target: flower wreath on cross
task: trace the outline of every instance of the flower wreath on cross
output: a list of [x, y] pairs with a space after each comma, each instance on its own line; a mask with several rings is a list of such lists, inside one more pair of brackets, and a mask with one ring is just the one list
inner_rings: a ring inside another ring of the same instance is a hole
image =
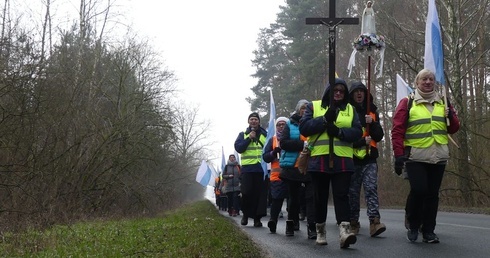
[[352, 43], [354, 48], [358, 51], [371, 50], [374, 48], [378, 50], [385, 48], [385, 41], [384, 36], [370, 33], [366, 33], [358, 36]]

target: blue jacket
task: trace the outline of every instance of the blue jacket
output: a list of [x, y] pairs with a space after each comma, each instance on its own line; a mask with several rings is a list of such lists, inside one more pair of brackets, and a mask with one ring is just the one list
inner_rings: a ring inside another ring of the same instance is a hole
[[[280, 160], [280, 164], [281, 168], [286, 167], [294, 167], [297, 159], [299, 155], [299, 151], [295, 150], [283, 150], [281, 154]], [[290, 123], [292, 122], [288, 120], [287, 127], [289, 129], [287, 137], [288, 137], [287, 140], [297, 140], [300, 145], [304, 145], [303, 141], [300, 140], [299, 124]]]

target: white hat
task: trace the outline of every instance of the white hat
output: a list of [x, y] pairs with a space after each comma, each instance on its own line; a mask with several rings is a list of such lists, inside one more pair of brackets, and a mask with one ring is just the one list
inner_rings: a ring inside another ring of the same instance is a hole
[[280, 121], [282, 121], [286, 123], [290, 120], [286, 117], [280, 116], [282, 117], [278, 117], [275, 122], [276, 126]]

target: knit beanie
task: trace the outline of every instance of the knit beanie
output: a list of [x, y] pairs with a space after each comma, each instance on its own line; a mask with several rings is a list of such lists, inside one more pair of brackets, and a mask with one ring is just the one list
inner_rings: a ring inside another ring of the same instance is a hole
[[248, 117], [248, 121], [251, 117], [256, 117], [259, 121], [260, 124], [260, 117], [258, 113], [256, 112], [251, 113]]

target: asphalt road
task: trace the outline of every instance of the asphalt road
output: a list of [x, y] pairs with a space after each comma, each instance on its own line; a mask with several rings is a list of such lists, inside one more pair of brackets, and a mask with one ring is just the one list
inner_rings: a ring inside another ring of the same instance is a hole
[[421, 234], [416, 242], [412, 243], [406, 239], [406, 230], [404, 226], [404, 210], [380, 209], [381, 219], [388, 229], [376, 238], [369, 237], [369, 222], [367, 218], [365, 209], [361, 209], [361, 227], [356, 244], [352, 245], [347, 249], [341, 249], [339, 242], [339, 231], [335, 223], [333, 207], [329, 207], [326, 228], [328, 245], [322, 246], [315, 244], [315, 240], [307, 239], [306, 221], [300, 222], [300, 231], [296, 231], [293, 237], [285, 237], [285, 220], [287, 213], [283, 205], [284, 218], [279, 219], [276, 234], [272, 234], [267, 227], [268, 217], [262, 218], [263, 228], [253, 228], [253, 222], [251, 218], [247, 226], [240, 225], [241, 216], [230, 217], [227, 212], [220, 211], [220, 213], [227, 217], [241, 228], [273, 258], [284, 258], [289, 257], [293, 258], [304, 257], [312, 258], [319, 257], [395, 257], [399, 258], [406, 257], [470, 257], [474, 258], [485, 257], [490, 257], [490, 216], [478, 214], [439, 212], [435, 233], [440, 237], [440, 243], [436, 244], [423, 243]]

